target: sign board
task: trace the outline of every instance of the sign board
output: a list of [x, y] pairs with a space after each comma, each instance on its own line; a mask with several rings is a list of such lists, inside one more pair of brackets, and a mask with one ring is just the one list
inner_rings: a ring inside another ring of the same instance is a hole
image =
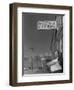
[[47, 30], [56, 29], [57, 28], [56, 21], [38, 21], [37, 24], [37, 30]]

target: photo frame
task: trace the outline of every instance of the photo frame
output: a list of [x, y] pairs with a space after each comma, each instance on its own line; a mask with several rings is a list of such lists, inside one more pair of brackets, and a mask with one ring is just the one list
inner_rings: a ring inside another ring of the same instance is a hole
[[10, 5], [10, 65], [10, 78], [9, 82], [11, 86], [20, 86], [37, 85], [53, 84], [72, 83], [72, 6], [51, 5], [34, 4], [20, 3], [13, 3], [11, 4]]

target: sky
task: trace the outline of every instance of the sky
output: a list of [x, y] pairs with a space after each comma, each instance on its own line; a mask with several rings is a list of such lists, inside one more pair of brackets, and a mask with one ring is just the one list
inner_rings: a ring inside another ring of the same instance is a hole
[[[53, 36], [53, 30], [37, 30], [37, 21], [42, 21], [46, 20], [50, 21], [48, 20], [54, 21], [57, 15], [50, 14], [46, 14], [34, 13], [22, 13], [22, 46], [23, 52], [24, 54], [22, 55], [27, 56], [36, 55], [45, 54], [50, 52], [51, 41]], [[33, 48], [33, 52], [32, 49], [31, 48]]]

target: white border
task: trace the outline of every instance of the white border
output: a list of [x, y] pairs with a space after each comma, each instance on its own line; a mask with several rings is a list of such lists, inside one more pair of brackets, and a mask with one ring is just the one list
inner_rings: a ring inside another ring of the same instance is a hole
[[[17, 82], [26, 82], [41, 81], [48, 81], [63, 80], [69, 80], [69, 36], [70, 38], [69, 33], [69, 10], [62, 10], [56, 9], [58, 10], [52, 9], [44, 9], [40, 8], [42, 9], [34, 8], [28, 8], [24, 7], [26, 8], [20, 8], [20, 6], [17, 10], [17, 21], [18, 19], [17, 24], [17, 33], [18, 31], [17, 35], [18, 41], [17, 39], [18, 43], [17, 50], [18, 50], [17, 55]], [[63, 21], [64, 20], [63, 24], [64, 23], [63, 36], [64, 40], [63, 38], [63, 52], [64, 58], [63, 56], [64, 60], [64, 74], [52, 74], [40, 75], [36, 75], [26, 76], [22, 77], [22, 12], [35, 13], [40, 13], [55, 14], [65, 14]]]

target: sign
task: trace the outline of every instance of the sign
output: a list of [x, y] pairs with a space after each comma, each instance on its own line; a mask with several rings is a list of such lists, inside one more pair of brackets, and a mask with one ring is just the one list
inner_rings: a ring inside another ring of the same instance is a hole
[[47, 30], [56, 29], [58, 27], [56, 25], [56, 21], [38, 21], [37, 24], [37, 30]]

